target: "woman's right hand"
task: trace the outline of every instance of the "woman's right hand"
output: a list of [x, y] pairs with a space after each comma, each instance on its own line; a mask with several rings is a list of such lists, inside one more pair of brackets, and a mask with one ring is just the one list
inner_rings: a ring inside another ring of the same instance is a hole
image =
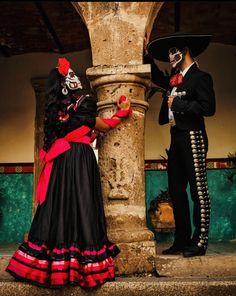
[[120, 98], [118, 98], [117, 103], [118, 108], [122, 110], [128, 110], [130, 108], [131, 104], [130, 100], [126, 97], [124, 96], [120, 96]]

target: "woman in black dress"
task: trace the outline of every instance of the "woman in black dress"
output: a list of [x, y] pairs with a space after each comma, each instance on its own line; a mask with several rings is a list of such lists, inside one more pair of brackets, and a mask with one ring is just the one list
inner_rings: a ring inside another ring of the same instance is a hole
[[97, 286], [115, 278], [113, 258], [119, 253], [118, 247], [108, 240], [106, 226], [101, 189], [99, 170], [94, 152], [90, 144], [94, 137], [94, 129], [105, 132], [120, 123], [121, 118], [131, 114], [130, 101], [122, 96], [118, 104], [119, 111], [110, 119], [104, 119], [96, 117], [97, 111], [96, 101], [92, 95], [79, 95], [79, 91], [82, 87], [78, 78], [70, 67], [70, 63], [64, 58], [59, 58], [58, 67], [50, 72], [47, 83], [47, 90], [45, 112], [44, 145], [40, 152], [40, 158], [42, 162], [42, 170], [39, 178], [36, 197], [39, 204], [30, 229], [28, 239], [21, 244], [11, 259], [6, 270], [18, 280], [27, 281], [40, 286], [53, 288], [68, 285], [78, 285], [85, 288]]

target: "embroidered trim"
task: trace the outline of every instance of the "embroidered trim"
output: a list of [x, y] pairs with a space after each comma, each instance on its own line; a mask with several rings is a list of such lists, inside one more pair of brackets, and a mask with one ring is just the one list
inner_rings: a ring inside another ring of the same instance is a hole
[[197, 191], [199, 200], [201, 222], [199, 231], [200, 231], [199, 237], [197, 243], [198, 247], [202, 247], [207, 248], [208, 240], [208, 233], [210, 218], [210, 201], [208, 187], [207, 183], [206, 168], [205, 160], [206, 152], [204, 141], [201, 130], [197, 131], [189, 131], [190, 137], [191, 145], [193, 156], [193, 162], [194, 162]]

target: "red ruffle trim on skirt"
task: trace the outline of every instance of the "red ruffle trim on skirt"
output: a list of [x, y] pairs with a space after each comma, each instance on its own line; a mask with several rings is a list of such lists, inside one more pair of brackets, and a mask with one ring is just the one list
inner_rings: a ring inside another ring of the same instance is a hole
[[[114, 243], [109, 246], [104, 246], [99, 250], [91, 250], [82, 251], [75, 247], [59, 249], [53, 249], [53, 256], [50, 257], [49, 250], [46, 251], [46, 246], [38, 246], [29, 242], [25, 244], [29, 247], [29, 251], [22, 251], [27, 248], [20, 248], [15, 252], [8, 265], [6, 271], [19, 280], [28, 281], [40, 286], [51, 287], [58, 287], [68, 285], [77, 285], [84, 288], [89, 288], [101, 285], [107, 281], [111, 281], [115, 279], [115, 271], [113, 257], [120, 251]], [[38, 252], [42, 247], [46, 253], [45, 256], [35, 254], [34, 257], [32, 250]], [[85, 252], [86, 260], [80, 260]], [[100, 261], [94, 262], [95, 258], [102, 260]], [[91, 262], [88, 262], [90, 254], [91, 256]], [[58, 259], [54, 254], [59, 254]]]

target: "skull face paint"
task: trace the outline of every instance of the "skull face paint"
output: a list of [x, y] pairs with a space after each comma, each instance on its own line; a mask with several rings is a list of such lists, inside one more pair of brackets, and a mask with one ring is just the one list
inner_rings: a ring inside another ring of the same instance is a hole
[[78, 77], [76, 76], [74, 71], [70, 68], [68, 71], [67, 75], [65, 77], [65, 83], [68, 88], [69, 89], [71, 90], [82, 89], [82, 86], [80, 81]]
[[178, 64], [183, 60], [183, 54], [179, 49], [174, 47], [169, 50], [169, 60], [172, 67], [173, 68], [175, 68], [177, 65]]

